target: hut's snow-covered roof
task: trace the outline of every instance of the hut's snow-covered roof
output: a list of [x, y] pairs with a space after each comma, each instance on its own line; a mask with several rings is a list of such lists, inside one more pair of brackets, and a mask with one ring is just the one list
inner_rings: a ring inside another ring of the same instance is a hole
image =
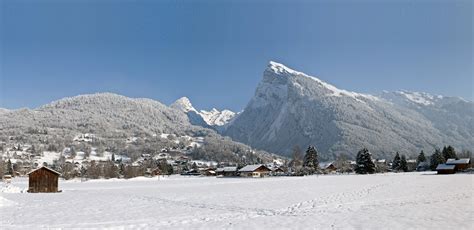
[[26, 175], [28, 175], [34, 172], [43, 168], [54, 173], [58, 175], [60, 175], [62, 174], [52, 169], [45, 166], [43, 166], [41, 167], [31, 171]]
[[450, 160], [449, 158], [446, 162], [446, 164], [469, 164], [470, 160], [469, 158], [464, 158], [456, 160], [457, 159], [452, 158]]
[[439, 164], [438, 165], [436, 169], [437, 170], [453, 170], [455, 169], [455, 165]]
[[331, 162], [320, 162], [318, 165], [320, 169], [326, 169], [332, 165], [333, 165], [333, 164], [332, 160]]

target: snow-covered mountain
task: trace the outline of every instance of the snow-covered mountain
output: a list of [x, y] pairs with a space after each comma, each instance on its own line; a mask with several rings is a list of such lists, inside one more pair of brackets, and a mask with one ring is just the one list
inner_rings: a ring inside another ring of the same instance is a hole
[[[165, 105], [155, 100], [139, 98], [132, 98], [110, 93], [100, 93], [96, 94], [83, 95], [62, 99], [40, 107], [36, 109], [20, 109], [5, 113], [0, 113], [0, 141], [12, 139], [23, 144], [40, 141], [48, 143], [61, 141], [67, 143], [71, 142], [75, 136], [85, 133], [89, 133], [107, 140], [123, 144], [128, 137], [140, 136], [151, 139], [160, 137], [161, 134], [173, 134], [177, 137], [187, 136], [203, 138], [205, 152], [212, 160], [229, 161], [236, 161], [243, 159], [256, 158], [255, 151], [250, 151], [250, 147], [221, 136], [216, 131], [193, 125], [186, 114]], [[184, 107], [186, 101], [182, 100]], [[186, 109], [193, 110], [190, 106]], [[263, 155], [258, 156], [263, 159]]]
[[220, 111], [214, 108], [210, 111], [202, 110], [199, 111], [195, 109], [190, 101], [187, 97], [182, 97], [169, 106], [176, 109], [177, 109], [185, 113], [188, 117], [190, 121], [193, 125], [199, 125], [205, 127], [213, 127], [215, 128], [223, 126], [230, 122], [237, 114], [229, 110], [223, 109], [225, 110]]
[[210, 111], [201, 110], [200, 113], [203, 118], [206, 122], [208, 124], [212, 126], [221, 126], [225, 125], [231, 121], [237, 114], [235, 112], [225, 109], [221, 111], [218, 110], [214, 108]]
[[353, 155], [361, 148], [366, 147], [379, 156], [391, 156], [395, 150], [405, 154], [414, 155], [422, 149], [428, 151], [446, 144], [450, 144], [460, 148], [474, 149], [473, 103], [460, 99], [432, 96], [427, 94], [402, 92], [386, 93], [379, 97], [340, 89], [319, 79], [294, 70], [275, 62], [270, 62], [254, 95], [242, 113], [231, 122], [223, 133], [236, 140], [255, 147], [282, 154], [289, 154], [294, 144], [304, 148], [313, 143], [328, 158], [333, 154], [343, 153]]

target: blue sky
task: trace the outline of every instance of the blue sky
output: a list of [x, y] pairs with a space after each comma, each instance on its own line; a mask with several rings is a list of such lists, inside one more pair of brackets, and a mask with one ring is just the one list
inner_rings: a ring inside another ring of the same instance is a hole
[[470, 100], [474, 99], [472, 27], [473, 6], [471, 1], [369, 1], [145, 1], [93, 1], [89, 0], [71, 1], [0, 0], [0, 107], [12, 108], [35, 107], [63, 97], [96, 92], [113, 92], [132, 97], [145, 97], [155, 99], [167, 104], [182, 96], [188, 96], [197, 108], [229, 108], [235, 110], [242, 110], [252, 96], [269, 60], [280, 62], [300, 71], [316, 76], [340, 88], [361, 92], [376, 94], [384, 90], [394, 91], [400, 89], [463, 97]]

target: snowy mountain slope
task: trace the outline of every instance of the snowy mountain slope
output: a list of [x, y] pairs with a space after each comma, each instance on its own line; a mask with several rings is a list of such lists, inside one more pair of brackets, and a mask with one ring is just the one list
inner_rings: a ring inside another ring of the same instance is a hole
[[190, 101], [187, 97], [182, 97], [169, 106], [170, 107], [183, 112], [188, 118], [191, 124], [200, 126], [208, 128], [212, 127], [204, 120], [202, 116], [193, 106]]
[[212, 126], [222, 126], [226, 124], [232, 120], [236, 115], [236, 113], [232, 111], [225, 109], [221, 111], [218, 110], [214, 108], [210, 111], [201, 110], [200, 113], [203, 118], [206, 122], [208, 124]]
[[454, 143], [458, 140], [472, 141], [472, 139], [474, 128], [474, 103], [458, 97], [449, 97], [438, 95], [436, 96], [425, 93], [402, 91], [396, 92], [384, 92], [379, 96], [399, 106], [405, 107], [415, 111], [421, 114], [432, 123], [435, 127], [446, 135], [449, 141]]
[[[472, 132], [453, 136], [443, 130], [423, 113], [401, 104], [394, 103], [379, 97], [342, 90], [319, 79], [291, 69], [279, 63], [270, 62], [263, 75], [263, 79], [258, 86], [253, 97], [244, 110], [227, 128], [223, 133], [238, 141], [248, 144], [255, 147], [282, 154], [289, 154], [294, 144], [303, 147], [314, 143], [327, 159], [333, 154], [343, 153], [354, 155], [361, 147], [366, 147], [379, 156], [390, 156], [395, 151], [412, 155], [418, 152], [423, 148], [429, 149], [446, 144], [451, 144], [461, 148], [474, 148], [473, 128], [466, 128]], [[417, 98], [411, 98], [419, 103], [427, 103]], [[463, 120], [464, 117], [458, 121], [467, 124], [468, 120]]]
[[220, 111], [214, 108], [210, 111], [202, 110], [199, 111], [195, 109], [190, 101], [187, 97], [182, 97], [169, 106], [176, 109], [177, 109], [185, 113], [188, 117], [190, 121], [193, 125], [197, 125], [209, 128], [212, 127], [218, 127], [223, 126], [230, 122], [237, 114], [229, 110], [223, 109], [225, 110]]
[[[124, 142], [129, 137], [137, 136], [154, 137], [164, 133], [180, 136], [202, 137], [207, 154], [212, 158], [214, 153], [224, 160], [236, 160], [244, 154], [256, 155], [249, 152], [250, 147], [246, 145], [232, 141], [228, 138], [223, 137], [213, 130], [193, 125], [185, 114], [152, 99], [132, 98], [110, 93], [99, 93], [97, 94], [83, 95], [62, 99], [40, 107], [36, 109], [26, 109], [16, 110], [8, 113], [0, 114], [0, 140], [6, 140], [11, 137], [26, 144], [40, 140], [44, 142], [54, 142], [58, 139], [70, 141], [79, 134], [88, 133], [96, 135], [104, 139]], [[218, 147], [228, 148], [223, 150]]]
[[0, 114], [6, 113], [11, 111], [10, 110], [2, 108], [0, 108]]

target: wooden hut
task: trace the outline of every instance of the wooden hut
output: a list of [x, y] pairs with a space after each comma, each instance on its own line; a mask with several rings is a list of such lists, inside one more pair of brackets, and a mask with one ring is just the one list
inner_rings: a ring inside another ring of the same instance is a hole
[[62, 175], [58, 172], [47, 167], [43, 166], [44, 167], [39, 168], [28, 173], [29, 179], [29, 185], [28, 192], [33, 193], [51, 193], [58, 192], [58, 181], [60, 175]]
[[468, 169], [469, 167], [470, 162], [470, 158], [464, 158], [460, 159], [449, 159], [446, 161], [446, 165], [454, 165], [455, 167], [455, 171], [460, 171]]
[[454, 165], [438, 164], [437, 168], [436, 169], [437, 173], [440, 174], [454, 174], [455, 172], [455, 167]]
[[318, 164], [318, 165], [320, 169], [325, 171], [326, 172], [333, 172], [337, 170], [337, 169], [334, 164], [334, 162], [322, 162]]

